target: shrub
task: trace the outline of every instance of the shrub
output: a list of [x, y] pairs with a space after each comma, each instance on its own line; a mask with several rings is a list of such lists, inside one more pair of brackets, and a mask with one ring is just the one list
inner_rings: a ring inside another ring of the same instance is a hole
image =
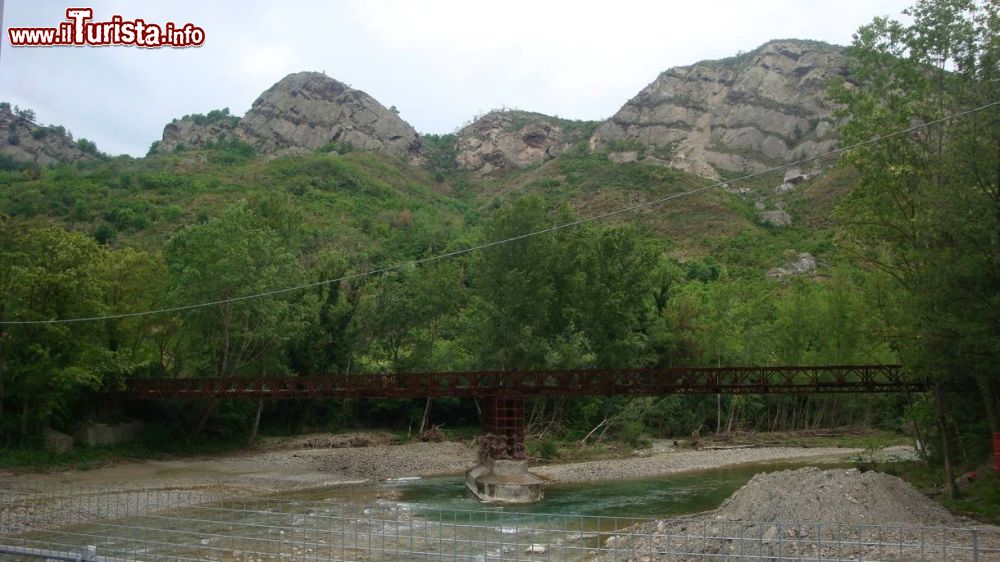
[[77, 141], [77, 145], [80, 150], [86, 154], [97, 155], [98, 151], [96, 143], [85, 138], [81, 138]]
[[19, 108], [15, 105], [14, 111], [15, 115], [19, 118], [26, 121], [33, 122], [35, 119], [36, 115], [34, 111], [30, 109], [26, 108]]
[[559, 454], [558, 444], [553, 438], [545, 438], [532, 444], [533, 455], [544, 460], [550, 460], [558, 458]]
[[354, 151], [354, 146], [350, 143], [344, 143], [328, 142], [316, 149], [316, 152], [325, 154], [334, 153], [341, 155], [347, 154]]
[[114, 227], [107, 223], [101, 223], [95, 230], [93, 234], [94, 239], [101, 245], [107, 245], [114, 241], [117, 234], [117, 232]]

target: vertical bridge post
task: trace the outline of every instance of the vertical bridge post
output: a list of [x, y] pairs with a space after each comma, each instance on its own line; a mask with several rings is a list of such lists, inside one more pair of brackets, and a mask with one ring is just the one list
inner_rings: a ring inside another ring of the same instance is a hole
[[478, 500], [489, 503], [513, 504], [538, 502], [543, 498], [543, 480], [528, 472], [525, 444], [526, 433], [524, 400], [522, 396], [502, 395], [486, 396], [483, 424], [484, 434], [479, 437], [480, 449], [479, 464], [466, 472], [466, 487]]
[[496, 459], [526, 460], [525, 439], [526, 435], [524, 399], [520, 397], [504, 396], [492, 396], [487, 398], [483, 424], [485, 433], [480, 440], [481, 444], [480, 456]]

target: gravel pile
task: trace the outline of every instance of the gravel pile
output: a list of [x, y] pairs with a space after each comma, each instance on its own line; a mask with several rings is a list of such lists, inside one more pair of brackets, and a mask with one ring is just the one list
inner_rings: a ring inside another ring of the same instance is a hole
[[825, 522], [857, 525], [868, 524], [898, 524], [922, 526], [955, 526], [959, 521], [943, 508], [930, 500], [907, 483], [897, 477], [877, 472], [860, 472], [856, 469], [844, 470], [823, 470], [813, 467], [756, 475], [722, 504], [715, 514], [725, 520], [771, 522]]
[[970, 548], [975, 541], [981, 550], [978, 560], [1000, 559], [1000, 528], [980, 525], [955, 517], [898, 478], [885, 474], [842, 469], [826, 470], [811, 467], [757, 475], [731, 496], [715, 511], [693, 518], [656, 521], [635, 526], [608, 539], [604, 546], [612, 552], [611, 560], [704, 560], [706, 556], [759, 560], [778, 559], [849, 560], [975, 560]]
[[334, 449], [317, 457], [319, 470], [347, 480], [381, 480], [397, 477], [455, 473], [461, 473], [474, 465], [477, 460], [477, 450], [466, 444], [453, 442], [439, 443], [410, 443], [396, 446], [384, 447], [354, 448]]

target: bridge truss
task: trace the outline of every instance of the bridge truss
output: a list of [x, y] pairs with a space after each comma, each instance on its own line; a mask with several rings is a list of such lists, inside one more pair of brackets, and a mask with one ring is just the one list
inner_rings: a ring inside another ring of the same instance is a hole
[[832, 366], [725, 367], [707, 368], [613, 369], [447, 372], [265, 377], [130, 379], [123, 389], [110, 393], [112, 397], [128, 399], [187, 399], [191, 400], [250, 399], [254, 400], [379, 398], [474, 397], [484, 399], [484, 434], [480, 439], [482, 455], [492, 458], [525, 459], [525, 440], [524, 399], [560, 396], [603, 396], [620, 395], [649, 396], [679, 394], [779, 394], [920, 392], [929, 389], [928, 381], [909, 377], [899, 365], [841, 365]]

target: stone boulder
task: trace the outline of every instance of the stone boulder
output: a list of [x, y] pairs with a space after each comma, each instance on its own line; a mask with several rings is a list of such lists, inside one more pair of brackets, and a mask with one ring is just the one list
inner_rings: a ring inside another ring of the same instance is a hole
[[621, 164], [622, 163], [628, 163], [637, 161], [639, 155], [638, 151], [626, 151], [610, 152], [608, 155], [608, 159], [613, 162]]
[[781, 209], [777, 209], [775, 210], [763, 211], [759, 212], [758, 217], [764, 223], [776, 227], [786, 227], [792, 225], [792, 218], [789, 213]]
[[794, 190], [800, 184], [821, 174], [817, 169], [811, 173], [805, 173], [799, 168], [792, 167], [785, 172], [782, 184], [781, 184], [774, 189], [777, 194], [783, 194]]
[[810, 253], [804, 252], [797, 255], [797, 259], [785, 264], [784, 266], [773, 268], [766, 273], [766, 278], [776, 279], [788, 276], [797, 275], [810, 274], [816, 271], [818, 267], [817, 260]]
[[67, 453], [73, 451], [74, 439], [72, 436], [48, 428], [43, 431], [43, 446], [46, 451], [57, 453]]

